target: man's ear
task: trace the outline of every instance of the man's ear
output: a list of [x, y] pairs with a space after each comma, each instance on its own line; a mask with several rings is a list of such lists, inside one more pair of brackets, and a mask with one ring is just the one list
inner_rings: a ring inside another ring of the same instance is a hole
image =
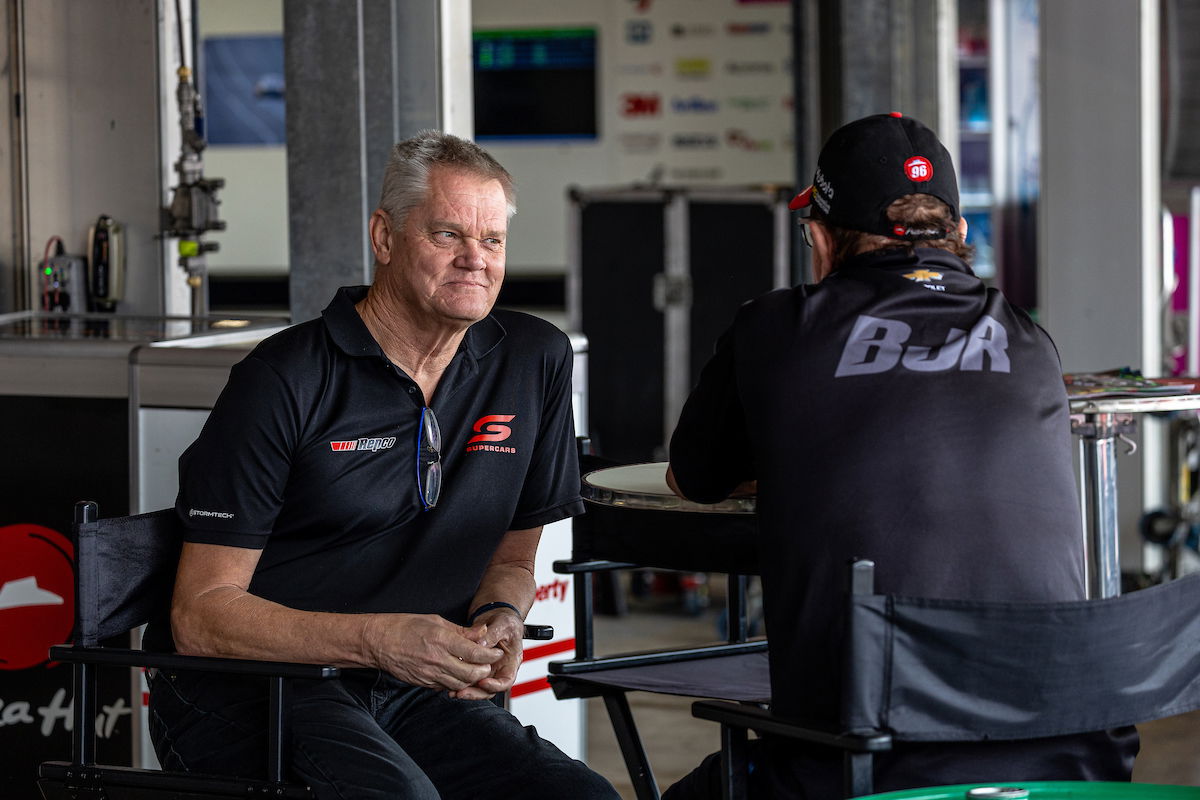
[[832, 272], [833, 240], [828, 231], [822, 223], [816, 221], [809, 223], [809, 232], [812, 243], [812, 265], [814, 282], [820, 282]]
[[369, 235], [376, 262], [381, 265], [385, 265], [390, 262], [392, 239], [392, 223], [388, 214], [381, 209], [376, 209], [372, 214], [369, 220]]
[[968, 224], [964, 216], [960, 216], [958, 227], [958, 231], [961, 241], [965, 242], [967, 236]]

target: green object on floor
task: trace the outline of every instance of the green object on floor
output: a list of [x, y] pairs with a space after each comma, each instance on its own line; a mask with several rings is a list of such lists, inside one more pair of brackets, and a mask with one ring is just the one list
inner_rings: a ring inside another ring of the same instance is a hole
[[1200, 800], [1200, 787], [1116, 782], [1008, 782], [1000, 784], [974, 784], [945, 786], [906, 790], [860, 797], [856, 800], [1024, 800], [1180, 800]]

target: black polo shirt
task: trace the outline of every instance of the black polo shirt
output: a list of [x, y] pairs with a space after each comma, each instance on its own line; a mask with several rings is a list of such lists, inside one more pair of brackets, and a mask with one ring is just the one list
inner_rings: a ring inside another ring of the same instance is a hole
[[[876, 560], [876, 590], [915, 596], [1030, 601], [1072, 600], [1084, 598], [1083, 536], [1072, 463], [1067, 400], [1057, 352], [1047, 333], [974, 275], [965, 263], [945, 251], [919, 247], [912, 256], [896, 250], [859, 255], [819, 284], [770, 293], [742, 306], [686, 404], [671, 442], [671, 461], [677, 482], [688, 497], [705, 502], [721, 499], [741, 481], [757, 478], [760, 546], [774, 707], [786, 714], [836, 721], [840, 694], [842, 603], [848, 561], [855, 556]], [[1007, 754], [1023, 764], [1065, 749], [1061, 743]], [[928, 784], [956, 782], [957, 774], [922, 760]], [[1099, 774], [1113, 776], [1124, 767], [1121, 758], [1111, 758]], [[1091, 756], [1111, 754], [1104, 738]]]
[[500, 310], [470, 327], [431, 400], [442, 434], [443, 487], [437, 508], [422, 512], [418, 493], [416, 450], [419, 420], [425, 400], [415, 382], [387, 359], [353, 307], [367, 287], [342, 288], [320, 319], [297, 325], [265, 340], [235, 367], [198, 440], [180, 457], [180, 493], [176, 504], [190, 542], [263, 549], [250, 592], [291, 607], [316, 611], [434, 613], [460, 622], [501, 537], [509, 530], [535, 527], [582, 512], [571, 405], [572, 350], [568, 338], [549, 323], [525, 314]]

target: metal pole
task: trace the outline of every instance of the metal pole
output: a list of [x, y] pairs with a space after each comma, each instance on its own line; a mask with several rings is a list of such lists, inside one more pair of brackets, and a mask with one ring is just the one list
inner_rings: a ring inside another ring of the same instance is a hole
[[1200, 186], [1196, 186], [1190, 191], [1189, 214], [1188, 294], [1187, 375], [1192, 376], [1200, 374]]
[[664, 272], [661, 301], [664, 329], [664, 379], [663, 438], [656, 457], [664, 461], [671, 436], [692, 386], [690, 329], [691, 321], [691, 287], [689, 227], [689, 199], [684, 191], [667, 192], [664, 210], [665, 237]]
[[1085, 544], [1087, 579], [1087, 595], [1089, 599], [1118, 596], [1120, 592], [1120, 575], [1117, 520], [1116, 415], [1111, 413], [1085, 413], [1083, 426], [1076, 431], [1080, 436], [1080, 485]]

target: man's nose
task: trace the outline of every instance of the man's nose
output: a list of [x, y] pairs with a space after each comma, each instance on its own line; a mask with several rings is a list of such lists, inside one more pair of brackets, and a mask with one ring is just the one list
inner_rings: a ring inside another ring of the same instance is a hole
[[487, 268], [486, 251], [478, 239], [463, 237], [456, 263], [463, 268], [474, 270], [481, 270]]

